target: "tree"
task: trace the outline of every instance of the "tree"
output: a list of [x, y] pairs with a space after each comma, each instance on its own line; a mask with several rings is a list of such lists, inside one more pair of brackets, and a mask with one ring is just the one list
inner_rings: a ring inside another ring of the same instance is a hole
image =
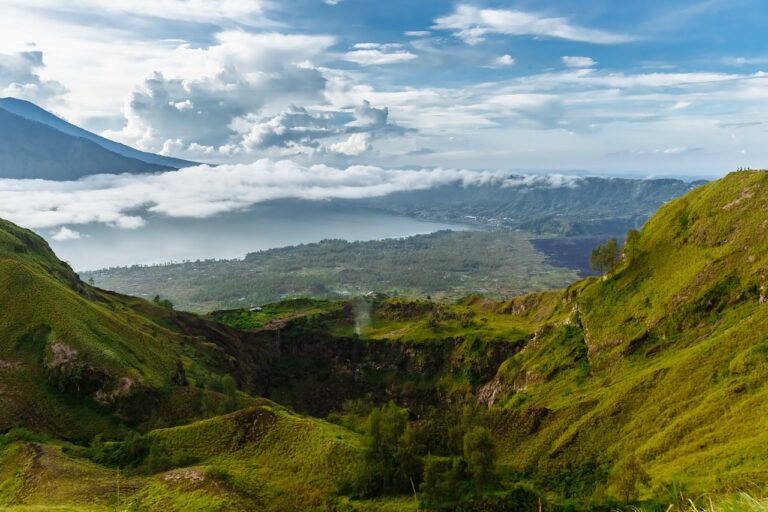
[[485, 427], [477, 426], [465, 434], [463, 440], [463, 455], [467, 465], [467, 470], [473, 481], [477, 490], [482, 491], [491, 489], [497, 483], [497, 477], [495, 469], [496, 451], [495, 443], [489, 430]]
[[605, 243], [600, 245], [599, 245], [593, 249], [590, 260], [591, 266], [594, 270], [598, 271], [603, 274], [613, 271], [618, 265], [620, 261], [620, 254], [616, 238], [612, 238]]
[[423, 462], [421, 456], [422, 448], [412, 427], [408, 424], [403, 433], [398, 440], [395, 454], [398, 465], [398, 480], [409, 482], [415, 495], [418, 483], [420, 482], [423, 471]]
[[424, 471], [423, 482], [420, 488], [422, 492], [421, 499], [422, 504], [430, 506], [455, 503], [460, 499], [463, 491], [464, 475], [462, 459], [454, 457], [443, 457], [427, 456], [424, 461]]
[[153, 299], [153, 303], [158, 306], [161, 307], [169, 309], [174, 309], [174, 306], [172, 302], [168, 299], [163, 298], [159, 295], [156, 295]]
[[407, 410], [399, 407], [392, 401], [383, 407], [374, 409], [369, 416], [366, 434], [363, 440], [364, 447], [363, 460], [357, 473], [354, 485], [357, 494], [368, 497], [386, 494], [411, 491], [414, 485], [411, 481], [417, 462], [414, 458], [419, 456], [415, 436], [409, 431]]
[[614, 469], [613, 476], [613, 484], [620, 498], [628, 505], [631, 501], [637, 499], [638, 487], [640, 485], [649, 486], [651, 478], [640, 463], [636, 456], [632, 456], [619, 463]]
[[630, 262], [634, 260], [637, 253], [640, 235], [639, 231], [635, 229], [632, 229], [628, 231], [624, 247], [624, 256], [627, 261]]

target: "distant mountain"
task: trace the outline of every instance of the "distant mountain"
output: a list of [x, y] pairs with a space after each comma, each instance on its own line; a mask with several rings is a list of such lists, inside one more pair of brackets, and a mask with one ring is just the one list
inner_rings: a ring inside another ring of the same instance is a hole
[[170, 167], [161, 166], [122, 156], [105, 149], [97, 144], [86, 139], [68, 135], [46, 125], [29, 120], [0, 109], [0, 178], [28, 179], [71, 180], [88, 175], [102, 173], [143, 172], [152, 172], [171, 169]]
[[563, 236], [619, 235], [632, 228], [639, 228], [660, 206], [707, 182], [702, 181], [688, 182], [676, 179], [660, 179], [646, 180], [615, 178], [589, 177], [557, 180], [555, 176], [510, 176], [510, 183], [465, 187], [458, 183], [425, 190], [397, 192], [383, 197], [349, 201], [355, 205], [380, 209], [401, 215], [431, 220], [501, 226], [536, 233]]
[[194, 162], [143, 152], [123, 144], [118, 143], [95, 134], [71, 124], [30, 102], [14, 98], [0, 98], [0, 108], [28, 120], [44, 124], [68, 135], [89, 140], [110, 151], [124, 157], [138, 160], [146, 163], [169, 168], [181, 168], [196, 165]]

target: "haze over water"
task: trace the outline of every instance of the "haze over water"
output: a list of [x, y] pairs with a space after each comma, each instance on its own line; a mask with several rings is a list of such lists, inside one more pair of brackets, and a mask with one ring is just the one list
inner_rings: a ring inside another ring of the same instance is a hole
[[100, 225], [77, 226], [82, 237], [74, 240], [56, 241], [51, 238], [52, 230], [40, 230], [57, 254], [77, 271], [138, 264], [153, 264], [184, 260], [241, 258], [250, 252], [335, 238], [351, 241], [406, 237], [445, 229], [462, 230], [467, 226], [422, 221], [368, 209], [340, 208], [329, 203], [300, 202], [283, 202], [257, 205], [247, 211], [232, 213], [204, 219], [177, 219], [162, 217], [151, 217], [143, 227], [131, 230], [111, 228]]

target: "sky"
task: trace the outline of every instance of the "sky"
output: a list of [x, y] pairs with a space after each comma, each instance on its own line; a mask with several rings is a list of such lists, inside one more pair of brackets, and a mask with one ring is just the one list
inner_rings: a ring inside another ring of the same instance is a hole
[[365, 166], [387, 169], [439, 168], [539, 172], [583, 171], [616, 175], [721, 175], [738, 167], [765, 167], [768, 154], [768, 47], [765, 43], [768, 7], [764, 0], [646, 0], [631, 3], [606, 0], [439, 1], [435, 0], [177, 0], [0, 0], [0, 95], [26, 98], [85, 128], [140, 149], [208, 163], [235, 165], [287, 161], [303, 168]]

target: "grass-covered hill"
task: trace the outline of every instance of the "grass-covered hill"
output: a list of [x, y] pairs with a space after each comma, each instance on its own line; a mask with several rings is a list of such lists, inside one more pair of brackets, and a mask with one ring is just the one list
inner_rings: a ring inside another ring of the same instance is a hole
[[196, 382], [202, 385], [217, 380], [230, 371], [233, 364], [227, 352], [243, 341], [238, 335], [192, 316], [155, 306], [145, 301], [102, 291], [84, 284], [66, 264], [58, 260], [44, 241], [35, 234], [0, 220], [0, 386], [4, 403], [0, 411], [0, 430], [22, 427], [68, 439], [91, 439], [94, 435], [120, 429], [122, 424], [137, 425], [152, 422], [177, 421], [185, 416], [184, 410], [170, 405], [184, 399], [185, 389], [168, 387], [170, 382]]
[[512, 447], [508, 460], [524, 471], [541, 465], [542, 460], [565, 471], [577, 464], [619, 462], [636, 455], [657, 485], [679, 481], [698, 490], [718, 490], [764, 484], [768, 479], [766, 437], [768, 386], [768, 305], [766, 301], [768, 239], [764, 235], [768, 197], [768, 172], [739, 172], [692, 192], [662, 208], [643, 228], [636, 246], [625, 248], [625, 262], [605, 279], [593, 279], [576, 284], [563, 294], [558, 314], [527, 348], [503, 365], [497, 380], [506, 399], [522, 405], [514, 414], [517, 419], [537, 417], [536, 432], [521, 432], [513, 423], [500, 427], [501, 436]]
[[[74, 510], [270, 510], [616, 510], [634, 502], [645, 510], [765, 510], [759, 498], [768, 483], [768, 289], [768, 219], [768, 172], [738, 172], [666, 204], [626, 246], [620, 263], [605, 276], [583, 279], [566, 289], [496, 301], [476, 296], [451, 304], [373, 296], [353, 301], [291, 300], [254, 310], [230, 310], [199, 317], [84, 286], [32, 233], [4, 223], [0, 229], [1, 331], [0, 359], [1, 427], [7, 434], [0, 436], [0, 506], [27, 508], [56, 505]], [[745, 490], [757, 497], [724, 502], [717, 497]]]
[[[766, 437], [768, 386], [766, 335], [768, 331], [768, 239], [762, 235], [768, 225], [768, 172], [736, 172], [664, 206], [644, 227], [636, 244], [625, 248], [623, 263], [606, 277], [584, 279], [562, 292], [531, 295], [503, 303], [474, 299], [450, 307], [390, 300], [374, 305], [361, 331], [361, 344], [385, 341], [405, 348], [398, 367], [366, 373], [394, 398], [414, 410], [446, 401], [454, 393], [473, 392], [476, 397], [491, 406], [493, 430], [500, 446], [500, 459], [517, 475], [567, 496], [583, 499], [611, 491], [613, 469], [637, 462], [650, 477], [647, 495], [661, 495], [677, 485], [694, 492], [721, 491], [763, 486], [768, 480]], [[330, 316], [315, 329], [334, 335], [336, 344], [339, 337], [352, 336], [356, 317]], [[377, 360], [377, 344], [357, 360], [348, 349], [337, 349], [360, 370], [369, 365], [380, 370], [388, 367]], [[335, 372], [320, 371], [298, 388], [332, 389]], [[494, 346], [504, 346], [497, 374], [490, 379], [480, 370], [495, 352]], [[338, 388], [360, 390], [360, 396], [370, 396], [370, 389], [357, 385]], [[302, 408], [292, 397], [283, 395], [282, 400]], [[243, 322], [243, 313], [227, 321]], [[324, 358], [315, 355], [311, 360], [315, 366]], [[317, 375], [328, 375], [327, 388]], [[418, 367], [418, 378], [408, 371]]]

